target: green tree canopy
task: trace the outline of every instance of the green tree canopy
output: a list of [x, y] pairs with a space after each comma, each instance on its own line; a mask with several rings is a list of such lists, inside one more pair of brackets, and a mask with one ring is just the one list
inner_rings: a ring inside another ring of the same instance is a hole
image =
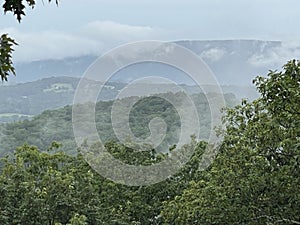
[[271, 71], [267, 78], [257, 77], [254, 81], [262, 97], [252, 102], [244, 101], [233, 109], [227, 109], [227, 116], [223, 119], [226, 127], [224, 142], [219, 154], [210, 169], [202, 179], [192, 182], [189, 188], [185, 190], [183, 195], [177, 196], [174, 200], [165, 203], [165, 207], [162, 214], [167, 224], [274, 224], [300, 224], [300, 127], [300, 61], [292, 60], [286, 64], [281, 72]]
[[[197, 179], [202, 175], [198, 170], [199, 160], [206, 146], [205, 142], [199, 142], [196, 147], [195, 153], [189, 162], [175, 175], [165, 181], [151, 186], [131, 187], [115, 183], [100, 176], [86, 163], [82, 155], [71, 156], [55, 149], [61, 146], [55, 142], [47, 151], [41, 152], [36, 147], [25, 145], [17, 149], [14, 155], [3, 159], [4, 161], [0, 176], [0, 219], [1, 225], [70, 225], [74, 224], [105, 225], [119, 225], [123, 224], [130, 225], [146, 225], [161, 224], [160, 212], [162, 208], [162, 202], [167, 201], [182, 193], [190, 181]], [[161, 153], [157, 154], [153, 151], [140, 152], [114, 142], [108, 142], [106, 146], [114, 157], [131, 164], [149, 165], [163, 160], [167, 155]]]

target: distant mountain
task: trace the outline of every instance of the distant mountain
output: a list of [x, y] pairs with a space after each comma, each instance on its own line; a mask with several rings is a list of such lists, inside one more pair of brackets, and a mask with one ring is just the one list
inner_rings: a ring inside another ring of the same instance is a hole
[[[50, 77], [31, 82], [24, 83], [6, 86], [0, 86], [0, 122], [6, 122], [14, 120], [24, 119], [40, 113], [46, 110], [59, 108], [68, 105], [72, 104], [77, 85], [80, 79], [73, 77]], [[118, 94], [117, 89], [119, 89], [125, 84], [111, 83], [112, 87], [104, 86], [101, 96], [99, 96], [99, 100], [107, 100], [112, 99]]]
[[[281, 69], [275, 67], [273, 62], [276, 51], [282, 47], [282, 43], [278, 41], [239, 40], [192, 41], [177, 41], [174, 42], [189, 49], [201, 57], [207, 64], [215, 74], [220, 83], [226, 85], [250, 85], [253, 78], [258, 75], [265, 75], [271, 69]], [[27, 63], [20, 63], [16, 64], [17, 77], [10, 77], [11, 83], [28, 82], [47, 77], [54, 76], [70, 76], [77, 77], [82, 76], [87, 67], [98, 57], [94, 56], [83, 56], [81, 57], [67, 58], [60, 60], [46, 60]], [[115, 81], [126, 83], [142, 74], [151, 74], [159, 75], [163, 74], [168, 78], [170, 78], [179, 83], [191, 84], [189, 79], [176, 70], [159, 66], [154, 67], [150, 64], [142, 66], [136, 65], [136, 67], [115, 77]], [[280, 62], [282, 66], [284, 62]]]
[[[31, 82], [6, 86], [0, 86], [0, 122], [6, 122], [29, 118], [46, 110], [60, 108], [73, 103], [74, 95], [77, 86], [80, 79], [75, 77], [50, 77]], [[146, 88], [153, 93], [164, 93], [172, 90], [173, 86], [166, 84], [158, 84], [155, 83], [151, 84], [138, 84], [134, 86], [127, 97], [134, 96], [140, 96], [145, 89]], [[236, 99], [246, 98], [253, 99], [258, 96], [254, 87], [246, 86], [240, 86], [228, 85], [222, 87], [224, 93], [231, 93], [238, 97]], [[105, 84], [101, 92], [98, 97], [98, 101], [103, 100], [105, 101], [115, 99], [119, 93], [127, 84], [118, 82], [109, 82], [111, 83]], [[187, 91], [190, 94], [197, 94], [203, 91], [198, 86], [181, 85], [180, 87]], [[174, 89], [174, 93], [179, 89]]]
[[83, 56], [79, 57], [73, 57], [62, 59], [53, 59], [23, 63], [18, 63], [15, 65], [16, 69], [17, 77], [10, 77], [11, 83], [21, 83], [33, 81], [44, 78], [55, 76], [69, 76], [78, 77], [82, 76], [84, 72], [88, 67], [97, 57], [95, 56]]
[[282, 43], [279, 41], [270, 41], [248, 40], [223, 40], [221, 41], [178, 41], [176, 43], [185, 47], [196, 53], [198, 55], [204, 60], [214, 73], [221, 84], [233, 85], [250, 85], [253, 78], [259, 75], [265, 75], [271, 69], [278, 69], [276, 68], [268, 68], [272, 62], [268, 64], [259, 63], [260, 57], [268, 57], [274, 51], [282, 47]]

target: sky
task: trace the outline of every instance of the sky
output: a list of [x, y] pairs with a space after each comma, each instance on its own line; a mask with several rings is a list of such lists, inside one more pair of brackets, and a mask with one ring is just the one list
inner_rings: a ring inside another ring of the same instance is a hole
[[279, 40], [290, 43], [300, 42], [300, 30], [298, 24], [300, 20], [300, 0], [294, 0], [183, 0], [153, 0], [149, 1], [143, 0], [61, 0], [57, 7], [54, 2], [49, 4], [47, 0], [37, 0], [37, 6], [32, 10], [27, 8], [26, 15], [20, 24], [11, 13], [0, 14], [0, 33], [9, 33], [19, 44], [14, 54], [14, 60], [18, 62], [92, 54], [99, 55], [119, 45], [134, 41], [149, 40], [158, 40], [169, 41], [186, 39], [199, 40], [257, 39], [262, 40]]

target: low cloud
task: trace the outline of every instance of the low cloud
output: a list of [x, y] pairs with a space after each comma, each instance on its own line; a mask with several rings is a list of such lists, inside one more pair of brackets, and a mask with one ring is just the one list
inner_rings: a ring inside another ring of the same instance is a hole
[[124, 24], [117, 23], [112, 21], [93, 21], [95, 22], [88, 23], [83, 29], [84, 34], [95, 39], [103, 40], [108, 41], [114, 40], [117, 41], [129, 41], [139, 39], [143, 39], [152, 38], [158, 35], [159, 31], [158, 29], [155, 29], [151, 27], [145, 26], [132, 26]]
[[225, 54], [227, 52], [223, 49], [217, 48], [213, 48], [202, 52], [200, 56], [204, 59], [213, 62], [219, 61]]
[[292, 59], [300, 59], [300, 43], [284, 42], [281, 45], [281, 46], [268, 49], [267, 51], [261, 54], [256, 54], [249, 58], [248, 63], [256, 67], [260, 67], [273, 68], [272, 70], [278, 69], [276, 70], [278, 70], [288, 61]]
[[17, 62], [22, 62], [47, 59], [61, 59], [61, 58], [78, 56], [91, 54], [96, 55], [101, 55], [103, 52], [119, 45], [134, 41], [154, 39], [159, 39], [163, 38], [165, 32], [161, 29], [157, 28], [138, 26], [134, 26], [118, 23], [111, 21], [95, 21], [84, 25], [86, 26], [80, 28], [77, 32], [69, 33], [58, 31], [26, 32], [22, 32], [14, 28], [9, 28], [0, 30], [0, 33], [7, 33], [16, 40], [19, 45], [15, 48], [14, 59]]

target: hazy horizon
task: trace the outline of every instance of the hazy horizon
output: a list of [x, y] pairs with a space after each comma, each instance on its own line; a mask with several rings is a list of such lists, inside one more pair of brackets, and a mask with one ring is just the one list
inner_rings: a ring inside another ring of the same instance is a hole
[[281, 1], [277, 0], [253, 1], [249, 2], [232, 0], [224, 1], [217, 0], [207, 1], [188, 0], [184, 1], [174, 0], [143, 2], [132, 0], [125, 1], [119, 0], [107, 1], [79, 0], [75, 2], [64, 0], [57, 6], [53, 3], [38, 1], [35, 8], [26, 10], [26, 15], [19, 24], [14, 16], [10, 13], [0, 15], [0, 33], [9, 33], [19, 44], [14, 54], [15, 62], [73, 57], [92, 54], [99, 55], [119, 45], [134, 41], [151, 40], [173, 41], [178, 40], [231, 40], [244, 39], [270, 41], [282, 41], [290, 45], [299, 46], [300, 30], [294, 28], [296, 18], [300, 18], [298, 11], [300, 2], [295, 0]]

